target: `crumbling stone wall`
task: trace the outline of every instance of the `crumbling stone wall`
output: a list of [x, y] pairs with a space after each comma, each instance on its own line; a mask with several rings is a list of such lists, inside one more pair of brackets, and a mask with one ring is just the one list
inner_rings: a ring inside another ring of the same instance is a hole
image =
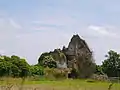
[[93, 60], [92, 61], [93, 57], [92, 59], [92, 53], [87, 44], [84, 40], [79, 37], [79, 35], [73, 35], [73, 37], [72, 37], [70, 42], [68, 46], [68, 48], [65, 48], [64, 46], [63, 51], [64, 52], [67, 58], [67, 62], [68, 68], [72, 68], [75, 69], [78, 74], [78, 77], [83, 77], [81, 78], [88, 77], [93, 71], [94, 67], [94, 63], [92, 62]]

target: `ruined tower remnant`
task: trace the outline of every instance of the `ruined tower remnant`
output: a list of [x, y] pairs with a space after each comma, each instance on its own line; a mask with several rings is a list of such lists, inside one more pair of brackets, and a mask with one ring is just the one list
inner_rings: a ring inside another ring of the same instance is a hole
[[72, 68], [76, 70], [78, 72], [78, 76], [83, 77], [87, 77], [88, 74], [87, 73], [85, 70], [87, 69], [89, 73], [91, 70], [90, 71], [91, 67], [91, 66], [93, 62], [91, 61], [93, 61], [92, 58], [92, 53], [89, 48], [87, 44], [84, 40], [80, 38], [78, 34], [77, 35], [73, 35], [73, 37], [72, 37], [70, 42], [68, 46], [68, 48], [65, 48], [64, 46], [63, 51], [65, 54], [66, 55], [68, 68]]
[[61, 69], [70, 71], [71, 73], [70, 72], [70, 77], [72, 76], [76, 78], [76, 77], [79, 78], [86, 78], [90, 76], [94, 71], [94, 67], [95, 65], [93, 61], [92, 52], [89, 48], [86, 42], [77, 34], [78, 35], [73, 35], [73, 37], [72, 37], [70, 42], [67, 48], [65, 47], [64, 46], [62, 50], [60, 49], [56, 49], [53, 51], [47, 52], [49, 53], [44, 53], [39, 57], [38, 61], [39, 65], [46, 67]]

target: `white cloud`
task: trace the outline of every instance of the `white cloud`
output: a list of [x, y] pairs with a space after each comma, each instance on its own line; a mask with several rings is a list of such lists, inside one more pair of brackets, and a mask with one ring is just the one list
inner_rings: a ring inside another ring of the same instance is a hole
[[110, 34], [109, 33], [109, 32], [105, 30], [105, 28], [97, 26], [89, 26], [88, 28], [92, 30], [96, 31], [101, 34], [106, 35]]
[[12, 18], [9, 18], [9, 21], [12, 26], [17, 29], [21, 29], [22, 28], [20, 24], [16, 23]]
[[34, 25], [36, 26], [33, 25], [32, 29], [35, 30], [47, 30], [52, 29], [50, 30], [55, 30], [58, 29], [56, 30], [61, 29], [64, 27], [62, 26], [53, 25], [49, 24], [43, 24], [45, 25], [40, 24], [42, 25]]
[[[54, 18], [47, 20], [42, 20], [42, 22], [41, 23], [37, 23], [30, 25], [27, 26], [27, 28], [25, 24], [24, 26], [26, 27], [21, 27], [13, 18], [7, 17], [3, 17], [5, 18], [0, 18], [0, 39], [1, 43], [0, 47], [1, 51], [2, 54], [4, 49], [5, 50], [4, 54], [9, 55], [15, 54], [21, 57], [23, 57], [27, 58], [28, 62], [31, 64], [33, 64], [37, 62], [37, 57], [39, 57], [42, 52], [53, 50], [55, 48], [60, 48], [64, 45], [67, 45], [68, 41], [69, 43], [69, 39], [72, 35], [71, 33], [61, 30], [60, 29], [62, 24], [66, 22], [63, 21], [59, 19], [57, 19], [51, 20]], [[32, 30], [32, 33], [26, 33], [25, 34], [25, 30]], [[19, 29], [23, 31], [24, 31], [23, 33], [18, 33]], [[60, 23], [59, 21], [59, 20], [62, 21]], [[37, 30], [39, 31], [36, 31]]]
[[[25, 57], [31, 65], [37, 63], [37, 60], [41, 53], [44, 52], [52, 50], [56, 48], [60, 48], [64, 45], [66, 45], [67, 46], [73, 34], [75, 34], [79, 33], [79, 35], [83, 37], [87, 37], [88, 38], [84, 38], [92, 49], [95, 51], [95, 55], [97, 63], [100, 63], [106, 53], [106, 51], [112, 48], [117, 50], [119, 47], [120, 46], [117, 40], [118, 36], [117, 34], [110, 32], [108, 28], [99, 26], [92, 25], [88, 27], [87, 26], [87, 25], [84, 26], [83, 22], [79, 21], [79, 19], [75, 19], [68, 16], [64, 16], [60, 15], [52, 16], [50, 17], [49, 15], [45, 17], [42, 17], [42, 19], [39, 19], [39, 17], [35, 20], [26, 21], [22, 26], [17, 21], [12, 18], [8, 17], [9, 18], [0, 18], [0, 39], [1, 43], [0, 47], [1, 53], [5, 53], [6, 55], [10, 55], [15, 54], [21, 57]], [[99, 38], [93, 37], [93, 34], [100, 37], [106, 36], [109, 37], [116, 37], [116, 39], [106, 38]], [[86, 32], [85, 30], [86, 28], [89, 29], [89, 32]], [[22, 30], [22, 33], [16, 32], [20, 30], [18, 29]], [[21, 21], [24, 22], [24, 20]], [[99, 43], [94, 43], [97, 42]], [[102, 46], [101, 44], [102, 42]]]
[[111, 37], [116, 38], [120, 38], [117, 34], [110, 31], [109, 30], [108, 28], [100, 26], [90, 25], [88, 28], [88, 30], [95, 31], [92, 33], [97, 34], [98, 33], [100, 35]]
[[17, 51], [16, 44], [17, 42], [16, 37], [18, 34], [18, 30], [19, 32], [20, 27], [18, 27], [19, 25], [15, 23], [16, 21], [12, 18], [6, 17], [8, 16], [2, 16], [4, 17], [0, 17], [0, 54], [12, 55], [13, 53]]
[[[34, 20], [30, 23], [34, 26], [32, 27], [35, 28], [38, 30], [41, 28], [58, 28], [56, 29], [62, 28], [66, 28], [64, 27], [69, 28], [70, 28], [74, 26], [78, 25], [78, 21], [80, 21], [76, 19], [63, 13], [64, 14], [56, 14], [52, 16], [50, 15], [45, 15], [39, 19], [35, 20]], [[79, 22], [80, 25], [82, 23]]]
[[64, 44], [65, 45], [67, 46], [68, 43], [70, 38], [72, 35], [72, 33], [64, 31], [55, 30], [51, 30], [50, 28], [48, 29], [47, 29], [41, 32], [40, 30], [40, 32], [36, 32], [32, 33], [24, 34], [19, 35], [18, 39], [17, 40], [17, 48], [19, 55], [24, 56], [22, 57], [27, 57], [27, 60], [28, 58], [30, 64], [37, 63], [37, 60], [41, 53], [46, 52], [48, 52], [54, 50], [56, 48], [62, 48]]
[[20, 25], [17, 23], [16, 22], [14, 19], [7, 17], [1, 17], [0, 20], [0, 34], [4, 35], [3, 34], [3, 32], [6, 36], [6, 34], [10, 34], [8, 36], [12, 34], [15, 34], [22, 29], [21, 25]]

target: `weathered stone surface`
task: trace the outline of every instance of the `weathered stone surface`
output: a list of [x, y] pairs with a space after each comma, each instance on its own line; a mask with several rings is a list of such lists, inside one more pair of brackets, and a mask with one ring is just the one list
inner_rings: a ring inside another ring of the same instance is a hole
[[89, 64], [90, 64], [94, 63], [92, 61], [92, 53], [87, 44], [84, 40], [79, 37], [79, 35], [73, 35], [73, 37], [72, 37], [70, 42], [68, 46], [68, 48], [65, 48], [64, 46], [63, 51], [65, 53], [67, 60], [67, 64], [68, 68], [73, 68], [78, 72], [79, 76], [83, 77], [87, 77], [87, 75], [85, 75], [85, 73], [88, 74], [83, 70], [88, 69], [88, 70], [88, 72], [92, 71], [90, 70], [89, 69], [92, 69]]
[[[60, 49], [56, 49], [53, 51], [48, 52], [50, 53], [43, 53], [40, 57], [38, 61], [39, 64], [43, 66], [44, 66], [44, 62], [46, 61], [50, 61], [47, 63], [49, 64], [49, 62], [53, 61], [56, 63], [58, 69], [59, 68], [67, 68], [67, 60], [65, 55]], [[45, 66], [46, 66], [46, 65], [45, 64]]]
[[72, 37], [70, 42], [67, 48], [64, 46], [62, 50], [58, 49], [55, 49], [55, 50], [45, 54], [46, 55], [41, 55], [41, 56], [39, 60], [39, 62], [45, 57], [43, 56], [49, 55], [47, 56], [51, 56], [56, 63], [57, 64], [57, 68], [61, 69], [62, 68], [67, 68], [71, 69], [72, 67], [72, 71], [70, 72], [74, 72], [70, 74], [73, 76], [76, 76], [84, 78], [90, 76], [91, 73], [93, 72], [94, 66], [93, 60], [92, 53], [87, 44], [85, 41], [85, 40], [82, 39], [78, 36], [80, 35], [73, 35], [73, 37]]
[[60, 68], [67, 68], [67, 60], [65, 55], [60, 49], [56, 49], [52, 52], [50, 52], [50, 53], [55, 60], [57, 64], [57, 67]]

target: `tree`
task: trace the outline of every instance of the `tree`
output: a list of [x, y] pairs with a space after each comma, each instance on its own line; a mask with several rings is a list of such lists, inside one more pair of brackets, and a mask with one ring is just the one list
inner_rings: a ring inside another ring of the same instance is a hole
[[19, 64], [19, 66], [18, 66], [20, 70], [20, 77], [25, 77], [30, 75], [30, 66], [26, 61], [25, 59], [20, 59]]
[[45, 52], [46, 53], [42, 53], [38, 60], [38, 62], [40, 65], [44, 65], [43, 64], [44, 57], [49, 55], [49, 53]]
[[10, 62], [11, 58], [7, 56], [2, 56], [4, 61]]
[[96, 65], [95, 75], [96, 74], [101, 75], [105, 75], [104, 74], [102, 70], [102, 66], [100, 65]]
[[108, 53], [108, 55], [106, 55], [107, 59], [103, 61], [102, 65], [102, 69], [104, 73], [105, 73], [110, 77], [118, 77], [119, 76], [120, 77], [119, 73], [120, 75], [120, 54], [119, 54], [116, 52], [112, 50], [111, 49]]
[[10, 57], [6, 56], [0, 56], [0, 76], [6, 76], [21, 77], [25, 77], [29, 75], [30, 75], [30, 66], [26, 61], [25, 59], [21, 59], [20, 57], [14, 55]]
[[45, 56], [43, 59], [43, 65], [44, 67], [55, 68], [57, 67], [57, 64], [51, 55], [47, 55], [49, 56]]
[[11, 76], [14, 77], [19, 77], [21, 71], [17, 65], [13, 64], [12, 63], [11, 69], [12, 73], [11, 71]]
[[44, 72], [43, 67], [42, 67], [38, 65], [31, 65], [30, 68], [31, 76], [38, 75], [39, 75], [39, 76], [44, 74]]
[[55, 60], [51, 54], [49, 53], [43, 53], [38, 60], [38, 63], [40, 66], [52, 68], [56, 68], [57, 66], [57, 64]]
[[10, 76], [12, 71], [11, 72], [11, 68], [12, 64], [6, 61], [2, 61], [4, 62], [0, 62], [0, 76]]

